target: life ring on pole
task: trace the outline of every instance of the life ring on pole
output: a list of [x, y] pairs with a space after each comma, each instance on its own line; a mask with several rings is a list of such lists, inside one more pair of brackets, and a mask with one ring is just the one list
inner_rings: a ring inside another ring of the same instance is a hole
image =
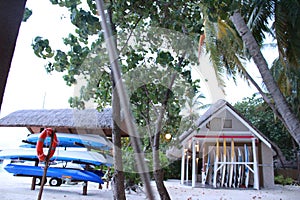
[[36, 146], [37, 154], [39, 161], [45, 161], [45, 159], [47, 155], [44, 154], [43, 148], [44, 144], [44, 140], [48, 137], [51, 137], [53, 133], [53, 138], [51, 147], [50, 152], [48, 158], [49, 159], [54, 155], [58, 141], [55, 133], [52, 128], [46, 128], [39, 136]]

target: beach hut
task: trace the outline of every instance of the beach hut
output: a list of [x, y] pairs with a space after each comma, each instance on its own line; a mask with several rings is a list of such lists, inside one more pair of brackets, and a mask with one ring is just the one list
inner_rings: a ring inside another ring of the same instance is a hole
[[[78, 109], [37, 109], [19, 110], [12, 113], [0, 119], [0, 127], [23, 127], [28, 129], [30, 133], [34, 134], [36, 133], [40, 133], [43, 129], [48, 127], [55, 128], [56, 132], [60, 133], [81, 134], [90, 134], [99, 135], [105, 137], [111, 137], [112, 133], [112, 127], [113, 123], [112, 116], [112, 108], [107, 108], [100, 112], [98, 110], [94, 109], [76, 110]], [[128, 137], [127, 132], [123, 121], [119, 126], [121, 129], [121, 136]], [[83, 190], [83, 194], [86, 195], [87, 193], [87, 182], [84, 183]], [[33, 178], [31, 188], [33, 191], [35, 188], [35, 178]], [[113, 144], [107, 140], [106, 140], [110, 147]], [[38, 161], [36, 161], [35, 166], [38, 166]], [[110, 162], [113, 163], [110, 157], [106, 158], [110, 158]]]
[[183, 133], [179, 138], [182, 147], [181, 184], [187, 184], [193, 187], [202, 187], [207, 186], [215, 188], [223, 187], [232, 188], [251, 188], [258, 189], [261, 187], [268, 188], [272, 188], [274, 184], [273, 158], [274, 154], [270, 141], [246, 119], [230, 104], [224, 100], [218, 100], [196, 121], [195, 128], [191, 128]]

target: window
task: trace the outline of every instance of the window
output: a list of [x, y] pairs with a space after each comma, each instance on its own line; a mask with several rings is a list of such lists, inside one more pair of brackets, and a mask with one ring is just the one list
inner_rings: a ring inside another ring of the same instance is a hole
[[224, 119], [223, 129], [224, 128], [232, 128], [232, 119]]

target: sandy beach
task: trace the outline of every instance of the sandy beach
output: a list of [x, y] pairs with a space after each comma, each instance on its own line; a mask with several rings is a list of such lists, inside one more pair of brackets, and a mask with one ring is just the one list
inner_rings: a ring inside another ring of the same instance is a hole
[[[165, 184], [170, 194], [172, 199], [177, 200], [237, 200], [246, 199], [253, 200], [257, 199], [268, 200], [295, 200], [299, 199], [300, 193], [300, 186], [284, 186], [276, 185], [274, 189], [263, 189], [259, 190], [245, 189], [219, 189], [197, 188], [193, 188], [186, 186], [180, 185], [179, 180], [167, 180]], [[82, 195], [82, 184], [80, 183], [76, 185], [68, 185], [64, 184], [59, 187], [51, 187], [47, 184], [45, 185], [42, 199], [46, 200], [55, 199], [69, 199], [84, 200], [107, 199], [112, 199], [112, 193], [111, 188], [99, 190], [98, 188], [98, 184], [94, 183], [88, 183], [88, 193], [86, 196]], [[30, 200], [37, 199], [39, 191], [39, 186], [36, 187], [36, 190], [30, 190], [31, 184], [31, 177], [15, 177], [1, 169], [0, 174], [0, 180], [1, 188], [0, 199], [5, 200]], [[140, 193], [131, 192], [131, 194], [126, 194], [128, 200], [139, 200], [146, 199], [145, 195], [142, 192]], [[153, 189], [155, 192], [155, 186], [152, 181]], [[159, 200], [157, 192], [156, 193], [157, 198]]]

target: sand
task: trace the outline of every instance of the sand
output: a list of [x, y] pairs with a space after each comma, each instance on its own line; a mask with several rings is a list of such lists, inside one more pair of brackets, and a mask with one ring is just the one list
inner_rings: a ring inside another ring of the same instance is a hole
[[[259, 190], [245, 189], [219, 189], [197, 188], [193, 188], [186, 186], [180, 185], [179, 180], [167, 180], [165, 184], [172, 199], [177, 200], [239, 200], [243, 199], [256, 200], [295, 200], [300, 199], [300, 186], [284, 186], [276, 185], [274, 189], [263, 189]], [[112, 192], [110, 188], [99, 190], [98, 188], [98, 184], [94, 183], [88, 183], [88, 193], [86, 196], [82, 195], [82, 184], [80, 183], [76, 185], [68, 185], [64, 184], [59, 187], [51, 187], [47, 184], [45, 185], [42, 199], [46, 200], [51, 199], [56, 199], [63, 200], [61, 199], [84, 200], [107, 199], [112, 199]], [[31, 184], [31, 177], [15, 177], [4, 171], [0, 171], [0, 200], [30, 200], [37, 199], [39, 191], [39, 186], [36, 187], [36, 190], [30, 190]], [[146, 199], [145, 195], [141, 192], [139, 193], [131, 192], [131, 194], [126, 194], [128, 200], [139, 200]], [[159, 199], [153, 182], [152, 183], [157, 199]]]

